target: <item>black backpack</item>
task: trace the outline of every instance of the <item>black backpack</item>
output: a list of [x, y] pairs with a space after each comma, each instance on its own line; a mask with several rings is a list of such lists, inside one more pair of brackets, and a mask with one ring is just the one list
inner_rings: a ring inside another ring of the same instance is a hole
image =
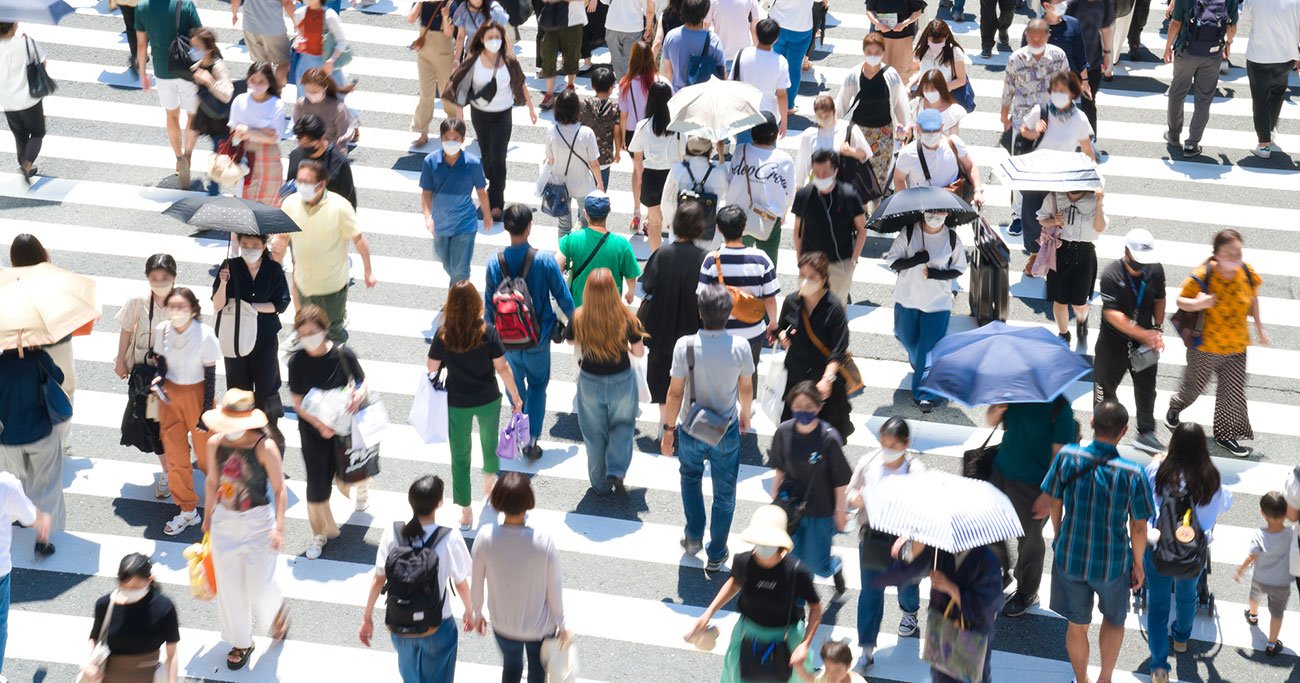
[[437, 527], [429, 539], [407, 537], [404, 531], [405, 522], [394, 522], [394, 545], [385, 561], [386, 625], [392, 633], [401, 635], [424, 634], [434, 629], [441, 623], [445, 596], [441, 588], [439, 576], [440, 562], [435, 548], [450, 534], [451, 528]]
[[190, 47], [189, 30], [182, 31], [182, 6], [186, 0], [175, 0], [175, 15], [174, 24], [175, 36], [168, 47], [167, 54], [167, 60], [168, 70], [172, 73], [172, 77], [190, 81], [194, 80], [191, 68], [195, 62], [189, 54]]
[[1218, 55], [1225, 45], [1230, 20], [1225, 0], [1196, 0], [1191, 15], [1187, 21], [1185, 48], [1189, 55], [1206, 57]]
[[[1188, 495], [1184, 493], [1180, 495], [1165, 495], [1158, 512], [1157, 525], [1160, 535], [1154, 546], [1152, 553], [1155, 568], [1161, 576], [1179, 579], [1193, 578], [1201, 573], [1208, 559], [1208, 542]], [[1192, 530], [1192, 537], [1185, 542], [1177, 538], [1177, 533], [1184, 525]]]
[[697, 180], [694, 175], [688, 159], [681, 161], [692, 183], [686, 188], [680, 189], [677, 196], [678, 206], [688, 201], [696, 201], [704, 211], [706, 229], [699, 239], [711, 241], [716, 230], [716, 214], [718, 206], [718, 198], [717, 193], [706, 191], [707, 182], [716, 165], [710, 162], [707, 170], [703, 177]]

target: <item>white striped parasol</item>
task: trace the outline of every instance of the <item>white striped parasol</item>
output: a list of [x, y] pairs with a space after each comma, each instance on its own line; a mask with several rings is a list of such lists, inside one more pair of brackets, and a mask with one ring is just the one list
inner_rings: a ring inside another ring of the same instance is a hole
[[926, 471], [904, 476], [887, 477], [864, 492], [870, 526], [875, 530], [903, 537], [947, 552], [956, 553], [992, 543], [1022, 536], [1024, 532], [1012, 503], [1002, 492], [987, 482], [937, 471]]

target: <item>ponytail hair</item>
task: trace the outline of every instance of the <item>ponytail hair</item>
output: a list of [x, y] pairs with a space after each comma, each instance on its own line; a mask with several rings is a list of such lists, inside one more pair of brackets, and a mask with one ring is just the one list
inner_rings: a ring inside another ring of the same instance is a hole
[[444, 495], [444, 483], [440, 478], [434, 475], [426, 475], [412, 483], [408, 491], [408, 501], [413, 513], [412, 517], [403, 528], [403, 535], [412, 538], [423, 538], [423, 530], [419, 518], [431, 516], [441, 503]]

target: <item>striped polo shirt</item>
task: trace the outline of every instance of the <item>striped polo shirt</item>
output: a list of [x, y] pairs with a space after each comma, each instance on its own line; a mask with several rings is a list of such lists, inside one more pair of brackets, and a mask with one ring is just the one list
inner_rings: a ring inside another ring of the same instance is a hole
[[[780, 292], [780, 287], [772, 261], [764, 252], [754, 247], [736, 247], [724, 246], [716, 252], [709, 252], [701, 266], [697, 293], [707, 286], [719, 283], [717, 261], [721, 260], [723, 284], [742, 288], [754, 296], [764, 299], [777, 296]], [[730, 318], [725, 329], [731, 334], [751, 341], [764, 333], [766, 326], [764, 322], [749, 324]]]

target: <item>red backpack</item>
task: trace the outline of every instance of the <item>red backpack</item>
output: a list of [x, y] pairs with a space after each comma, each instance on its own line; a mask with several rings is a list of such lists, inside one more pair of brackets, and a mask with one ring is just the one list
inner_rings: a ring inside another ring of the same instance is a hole
[[503, 252], [499, 252], [497, 259], [503, 277], [492, 297], [492, 303], [496, 327], [503, 344], [508, 350], [523, 350], [535, 347], [540, 341], [540, 324], [526, 280], [536, 253], [535, 249], [529, 248], [518, 276], [512, 276]]

